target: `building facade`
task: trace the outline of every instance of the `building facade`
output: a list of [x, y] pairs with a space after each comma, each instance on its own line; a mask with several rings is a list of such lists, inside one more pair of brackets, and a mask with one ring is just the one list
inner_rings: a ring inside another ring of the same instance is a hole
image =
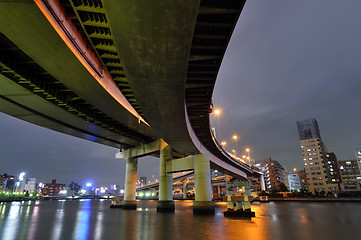
[[296, 191], [301, 189], [301, 184], [299, 174], [296, 172], [289, 172], [287, 175], [287, 179], [288, 187], [289, 191]]
[[341, 179], [342, 183], [360, 183], [361, 181], [361, 174], [359, 166], [358, 160], [339, 160], [338, 163], [339, 171], [340, 169]]
[[302, 157], [304, 163], [307, 180], [308, 187], [309, 191], [314, 193], [315, 191], [322, 192], [335, 192], [339, 190], [338, 183], [340, 183], [340, 179], [339, 174], [337, 167], [337, 159], [335, 153], [328, 153], [327, 150], [322, 141], [317, 121], [314, 119], [306, 119], [308, 120], [297, 121], [297, 124], [300, 142]]
[[44, 186], [43, 191], [43, 195], [46, 196], [58, 196], [60, 191], [66, 186], [63, 184], [56, 183], [56, 180], [54, 179], [53, 178], [52, 183], [46, 183]]
[[307, 176], [305, 170], [303, 170], [305, 169], [301, 170], [298, 172], [300, 180], [301, 185], [301, 189], [308, 189], [308, 185]]
[[357, 160], [360, 171], [361, 171], [361, 149], [356, 149], [355, 152], [356, 160]]
[[276, 160], [272, 160], [271, 158], [266, 158], [264, 159], [265, 173], [265, 180], [266, 188], [268, 191], [275, 190], [280, 190], [280, 184], [285, 182], [284, 178], [285, 170]]
[[25, 190], [26, 191], [30, 193], [35, 193], [36, 191], [36, 184], [37, 182], [36, 178], [29, 178], [27, 181], [26, 185]]

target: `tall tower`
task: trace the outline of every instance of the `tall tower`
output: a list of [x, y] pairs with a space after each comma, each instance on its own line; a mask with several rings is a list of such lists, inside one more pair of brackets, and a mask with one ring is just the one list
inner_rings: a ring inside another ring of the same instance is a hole
[[337, 159], [334, 153], [328, 153], [327, 150], [322, 141], [318, 125], [317, 120], [313, 118], [300, 121], [297, 121], [297, 124], [300, 142], [302, 157], [304, 162], [309, 191], [313, 192], [317, 191], [334, 192], [339, 190], [338, 184], [340, 180], [339, 174], [337, 170]]

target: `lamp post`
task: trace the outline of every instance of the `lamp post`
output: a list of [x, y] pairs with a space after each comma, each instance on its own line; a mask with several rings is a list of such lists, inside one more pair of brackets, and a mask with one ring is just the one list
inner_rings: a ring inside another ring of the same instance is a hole
[[215, 138], [219, 139], [219, 142], [221, 142], [220, 131], [220, 123], [219, 116], [220, 116], [222, 111], [220, 110], [222, 109], [218, 109], [218, 108], [214, 110], [214, 113], [216, 117], [216, 129], [218, 129], [218, 137]]
[[[237, 144], [238, 136], [237, 135], [233, 135], [232, 137], [235, 142], [234, 145], [235, 148], [237, 148]], [[236, 157], [236, 152], [234, 149], [235, 155]], [[233, 150], [232, 149], [232, 151], [233, 151]]]
[[251, 161], [250, 163], [251, 160], [250, 155], [250, 149], [248, 148], [246, 148], [247, 155], [247, 159], [249, 163], [249, 165], [251, 165]]

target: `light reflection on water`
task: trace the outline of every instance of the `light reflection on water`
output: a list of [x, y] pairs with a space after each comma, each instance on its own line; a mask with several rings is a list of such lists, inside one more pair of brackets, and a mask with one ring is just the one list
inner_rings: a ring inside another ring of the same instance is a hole
[[358, 239], [358, 227], [361, 221], [361, 203], [301, 203], [297, 202], [279, 203], [253, 203], [252, 208], [256, 213], [256, 217], [251, 220], [245, 220], [226, 218], [222, 214], [226, 207], [226, 203], [216, 203], [216, 214], [212, 216], [192, 216], [192, 201], [176, 201], [176, 213], [156, 213], [157, 201], [138, 201], [138, 211], [115, 209], [109, 209], [110, 201], [88, 200], [79, 201], [75, 200], [67, 201], [51, 201], [0, 203], [0, 239], [8, 240], [17, 239], [106, 239], [134, 239], [138, 240], [149, 239], [165, 240], [172, 239], [255, 239], [260, 240], [277, 239], [300, 239], [304, 240], [321, 239]]

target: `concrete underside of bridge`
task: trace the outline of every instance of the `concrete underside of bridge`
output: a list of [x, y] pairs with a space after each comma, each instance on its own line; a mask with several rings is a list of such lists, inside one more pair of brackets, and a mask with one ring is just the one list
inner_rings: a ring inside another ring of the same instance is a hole
[[196, 19], [200, 2], [199, 0], [180, 0], [170, 1], [166, 0], [154, 1], [141, 0], [143, 1], [120, 1], [104, 1], [104, 8], [109, 21], [111, 30], [115, 38], [115, 46], [121, 54], [121, 59], [124, 64], [131, 87], [148, 121], [157, 133], [174, 149], [182, 153], [192, 153], [198, 151], [189, 136], [185, 120], [184, 106], [185, 102], [185, 88], [188, 62]]
[[[2, 33], [21, 50], [27, 54], [34, 62], [38, 64], [48, 73], [89, 103], [117, 121], [133, 130], [150, 137], [156, 137], [157, 135], [154, 130], [142, 122], [138, 124], [138, 118], [129, 113], [129, 111], [124, 108], [99, 84], [79, 61], [69, 49], [53, 28], [40, 10], [32, 0], [10, 2], [12, 1], [0, 2], [0, 33]], [[21, 119], [62, 132], [89, 140], [116, 147], [121, 148], [123, 143], [134, 146], [139, 142], [105, 130], [93, 124], [87, 122], [80, 119], [76, 120], [70, 114], [54, 105], [48, 103], [32, 93], [27, 91], [3, 78], [1, 81], [1, 87], [0, 94], [30, 109], [34, 109], [48, 118], [37, 116], [34, 112], [32, 117], [23, 111], [17, 111], [17, 107], [1, 99], [1, 111]], [[103, 135], [114, 141], [107, 141], [103, 139], [92, 136], [92, 133], [96, 135]], [[66, 127], [60, 123], [50, 119], [56, 119], [73, 127]], [[76, 127], [89, 133], [85, 134], [75, 129]]]

